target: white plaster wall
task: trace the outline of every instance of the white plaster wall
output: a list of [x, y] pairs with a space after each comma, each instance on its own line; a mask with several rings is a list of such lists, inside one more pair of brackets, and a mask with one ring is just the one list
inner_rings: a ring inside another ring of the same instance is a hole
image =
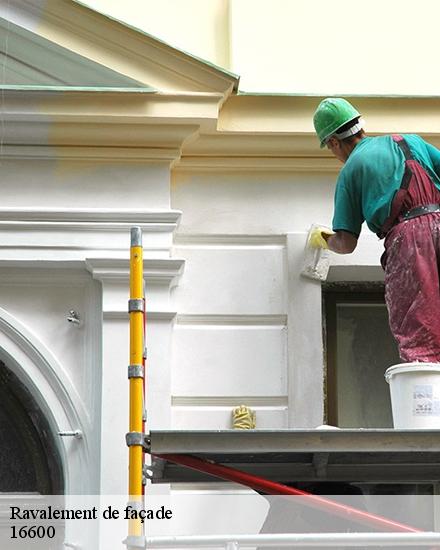
[[7, 159], [2, 159], [2, 206], [61, 207], [91, 207], [148, 208], [151, 204], [156, 208], [169, 208], [169, 163], [158, 164], [135, 162], [114, 161], [107, 159], [103, 161], [31, 159]]
[[87, 0], [85, 4], [153, 35], [176, 47], [226, 68], [229, 66], [229, 4], [227, 0], [178, 0], [126, 0], [123, 4], [118, 0]]
[[[186, 270], [173, 294], [178, 314], [174, 333], [172, 372], [173, 426], [181, 428], [228, 428], [231, 424], [231, 409], [242, 402], [257, 410], [257, 427], [276, 428], [289, 427], [315, 427], [323, 422], [324, 404], [321, 284], [300, 276], [307, 232], [312, 222], [331, 225], [335, 174], [255, 170], [224, 171], [200, 170], [193, 172], [175, 170], [172, 186], [172, 206], [183, 211], [182, 221], [175, 239], [174, 254], [185, 259]], [[331, 255], [330, 280], [380, 280], [382, 276], [379, 264], [381, 244], [365, 227], [356, 253], [348, 256]]]
[[[99, 363], [100, 351], [99, 329], [96, 324], [99, 318], [100, 302], [100, 288], [87, 272], [73, 273], [66, 271], [60, 273], [43, 270], [35, 271], [12, 270], [2, 269], [0, 279], [0, 302], [3, 308], [25, 326], [47, 347], [51, 350], [75, 387], [91, 422], [96, 422], [99, 407], [100, 367]], [[80, 328], [68, 322], [67, 318], [71, 309], [78, 313], [82, 322]]]
[[[13, 370], [32, 393], [47, 418], [62, 459], [66, 493], [99, 492], [100, 450], [101, 383], [100, 290], [97, 284], [85, 270], [70, 270], [26, 267], [12, 268], [3, 261], [0, 270], [0, 297], [2, 322], [14, 327], [13, 338], [26, 355], [22, 357], [12, 346], [12, 341], [8, 341], [9, 329], [2, 328], [2, 340], [0, 344], [0, 353], [6, 365]], [[56, 432], [80, 430], [82, 439], [59, 438]], [[81, 326], [68, 323], [67, 318], [71, 309], [75, 310], [81, 318]]]
[[[398, 0], [359, 2], [340, 0], [336, 3], [317, 0], [231, 0], [231, 69], [241, 75], [241, 89], [250, 92], [283, 92], [325, 95], [378, 94], [438, 95], [440, 76], [432, 69], [437, 63], [437, 23], [440, 13], [440, 6], [436, 0], [419, 0], [416, 9], [409, 10]], [[408, 67], [417, 67], [418, 74], [430, 75], [425, 78], [408, 78]], [[396, 54], [396, 48], [406, 54]]]
[[[215, 63], [240, 75], [240, 89], [249, 92], [298, 93], [325, 95], [342, 94], [381, 94], [438, 95], [440, 77], [433, 67], [437, 66], [437, 27], [440, 11], [438, 0], [419, 0], [416, 9], [408, 9], [398, 0], [359, 2], [355, 4], [349, 0], [339, 0], [336, 4], [319, 0], [187, 0], [130, 0], [122, 3], [117, 0], [86, 0], [88, 5], [127, 22], [198, 56]], [[416, 67], [419, 78], [408, 76], [408, 67]]]
[[253, 406], [257, 413], [259, 427], [283, 427], [286, 421], [287, 389], [286, 371], [287, 351], [285, 296], [286, 281], [285, 272], [285, 239], [248, 239], [238, 236], [214, 239], [208, 235], [195, 237], [180, 235], [176, 240], [173, 254], [185, 259], [185, 270], [178, 286], [174, 289], [172, 297], [178, 312], [174, 333], [172, 371], [173, 426], [183, 428], [229, 428], [231, 424], [231, 409], [243, 402]]
[[[102, 391], [102, 430], [100, 440], [100, 444], [102, 456], [101, 469], [100, 492], [104, 494], [124, 494], [127, 489], [128, 483], [127, 478], [123, 473], [128, 471], [128, 453], [124, 443], [125, 435], [128, 431], [129, 392], [125, 366], [128, 362], [129, 328], [127, 320], [121, 319], [108, 319], [103, 326]], [[121, 475], [115, 475], [116, 470]]]
[[289, 232], [306, 230], [314, 220], [327, 225], [331, 224], [334, 184], [336, 176], [310, 172], [302, 173], [279, 172], [266, 170], [252, 171], [230, 171], [216, 173], [208, 172], [180, 173], [173, 179], [172, 186], [173, 208], [178, 208], [184, 212], [179, 229], [179, 235], [187, 234], [254, 235], [283, 235]]
[[[104, 158], [93, 160], [51, 157], [57, 152], [47, 147], [31, 156], [18, 146], [2, 159], [2, 204], [0, 208], [0, 303], [5, 315], [12, 318], [17, 325], [17, 341], [21, 329], [30, 342], [29, 357], [25, 362], [18, 353], [12, 356], [0, 333], [0, 356], [13, 364], [14, 369], [34, 395], [46, 414], [61, 451], [68, 493], [126, 494], [128, 453], [124, 437], [129, 429], [128, 412], [129, 318], [128, 314], [130, 226], [142, 226], [148, 296], [149, 332], [149, 405], [153, 427], [169, 428], [171, 415], [170, 368], [170, 336], [174, 314], [169, 300], [171, 283], [178, 278], [183, 263], [169, 260], [173, 233], [180, 214], [170, 210], [170, 174], [168, 162]], [[60, 438], [56, 431], [81, 429], [82, 439]], [[77, 311], [81, 318], [81, 327], [76, 327], [66, 321], [70, 309]]]
[[227, 395], [266, 396], [278, 396], [286, 394], [286, 331], [284, 326], [265, 327], [243, 326], [230, 324], [221, 326], [205, 323], [193, 326], [177, 325], [174, 338], [176, 360], [173, 364], [173, 392], [183, 396], [210, 396], [219, 397]]
[[173, 253], [178, 257], [185, 258], [185, 270], [179, 283], [172, 293], [181, 318], [187, 315], [237, 315], [281, 315], [286, 313], [286, 280], [284, 267], [285, 261], [285, 240], [280, 237], [279, 242], [261, 239], [252, 241], [236, 236], [217, 244], [213, 240], [200, 244], [185, 241], [185, 236], [178, 234]]
[[184, 213], [173, 253], [185, 258], [186, 268], [180, 284], [175, 290], [173, 296], [179, 313], [173, 343], [173, 425], [190, 428], [230, 428], [232, 409], [242, 403], [249, 405], [257, 412], [257, 427], [275, 428], [287, 426], [287, 315], [286, 240], [278, 226], [281, 203], [292, 189], [285, 176], [273, 181], [273, 173], [176, 173], [174, 178], [172, 200]]

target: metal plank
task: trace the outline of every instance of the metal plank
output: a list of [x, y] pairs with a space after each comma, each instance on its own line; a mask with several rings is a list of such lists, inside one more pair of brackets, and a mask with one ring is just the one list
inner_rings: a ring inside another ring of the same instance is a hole
[[[151, 454], [157, 455], [170, 453], [189, 454], [203, 458], [272, 480], [286, 483], [298, 481], [319, 481], [428, 483], [440, 481], [440, 430], [399, 430], [379, 429], [375, 430], [261, 430], [239, 431], [235, 430], [213, 431], [153, 431], [149, 437]], [[154, 470], [153, 483], [219, 481], [214, 478], [187, 468], [155, 460], [159, 464]]]
[[253, 430], [244, 431], [232, 430], [208, 431], [152, 431], [150, 435], [151, 453], [156, 454], [174, 453], [191, 454], [246, 454], [300, 452], [402, 452], [440, 452], [440, 430], [421, 430], [361, 429], [339, 430]]

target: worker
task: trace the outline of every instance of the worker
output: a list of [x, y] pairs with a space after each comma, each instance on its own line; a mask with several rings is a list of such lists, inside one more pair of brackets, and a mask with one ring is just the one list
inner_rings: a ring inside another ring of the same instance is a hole
[[385, 272], [385, 298], [388, 310], [390, 327], [399, 347], [402, 362], [440, 362], [440, 301], [439, 278], [440, 256], [440, 151], [417, 135], [388, 135], [376, 137], [367, 137], [361, 115], [353, 105], [341, 98], [327, 98], [320, 103], [314, 114], [314, 126], [322, 148], [327, 146], [334, 156], [344, 164], [337, 179], [334, 201], [333, 231], [319, 226], [310, 234], [310, 246], [326, 248], [343, 255], [355, 251], [363, 222], [384, 241], [384, 252], [380, 260]]

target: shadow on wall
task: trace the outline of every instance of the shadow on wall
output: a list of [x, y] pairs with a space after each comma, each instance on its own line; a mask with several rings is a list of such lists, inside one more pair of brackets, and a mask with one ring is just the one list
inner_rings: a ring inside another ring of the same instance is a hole
[[18, 378], [4, 363], [0, 361], [0, 493], [7, 492], [50, 494], [64, 494], [64, 484], [61, 458], [47, 420], [35, 400], [22, 382]]

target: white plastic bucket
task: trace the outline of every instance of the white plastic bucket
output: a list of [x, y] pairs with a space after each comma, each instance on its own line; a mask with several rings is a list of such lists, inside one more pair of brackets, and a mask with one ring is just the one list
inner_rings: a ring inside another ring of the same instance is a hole
[[384, 376], [390, 387], [393, 420], [394, 428], [403, 429], [440, 429], [440, 363], [403, 363], [388, 368]]

